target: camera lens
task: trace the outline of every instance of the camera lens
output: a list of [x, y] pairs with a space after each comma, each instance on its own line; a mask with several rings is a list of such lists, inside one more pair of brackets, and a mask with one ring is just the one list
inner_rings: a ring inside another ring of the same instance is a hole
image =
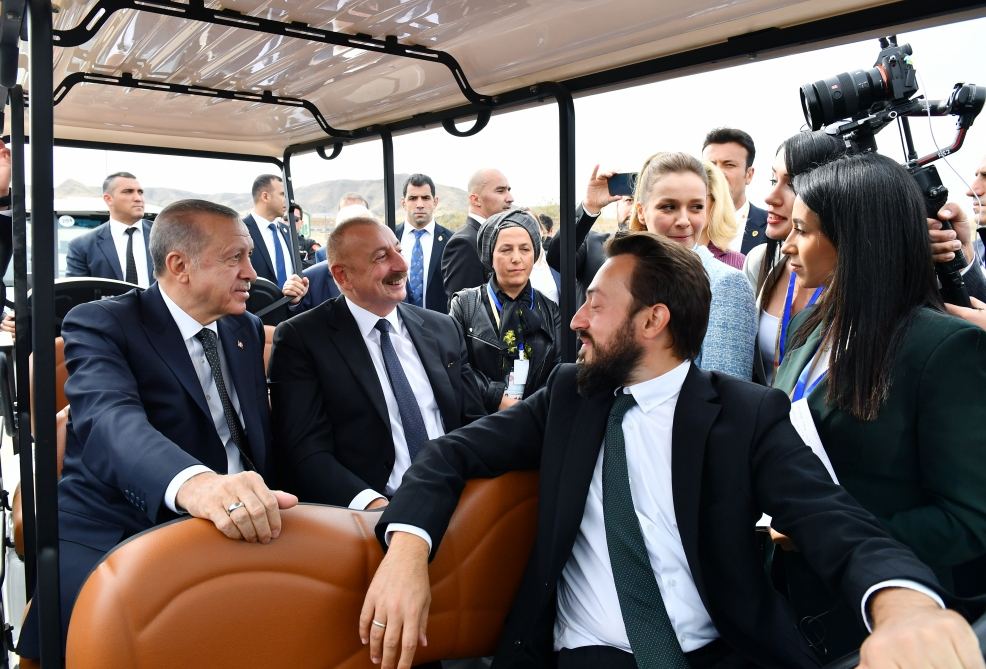
[[834, 121], [852, 116], [862, 110], [867, 110], [874, 102], [888, 98], [883, 74], [879, 68], [872, 68], [868, 70], [860, 70], [849, 73], [842, 73], [834, 77], [803, 85], [800, 90], [802, 106], [806, 121], [813, 130], [817, 130]]

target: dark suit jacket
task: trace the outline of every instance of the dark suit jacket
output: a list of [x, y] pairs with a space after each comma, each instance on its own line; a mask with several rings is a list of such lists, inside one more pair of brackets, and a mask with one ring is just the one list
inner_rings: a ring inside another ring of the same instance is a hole
[[[442, 313], [448, 313], [450, 296], [446, 293], [443, 273], [441, 268], [444, 251], [453, 235], [452, 231], [436, 223], [434, 230], [434, 236], [426, 285], [427, 291], [424, 297], [424, 308]], [[398, 240], [401, 240], [404, 230], [404, 223], [395, 228], [395, 234]]]
[[[763, 511], [773, 515], [775, 527], [795, 540], [822, 575], [858, 607], [867, 588], [890, 577], [904, 577], [936, 587], [934, 575], [901, 546], [887, 537], [874, 519], [829, 479], [820, 462], [803, 444], [788, 420], [789, 404], [784, 394], [724, 375], [704, 372], [692, 366], [680, 391], [672, 432], [672, 480], [675, 515], [688, 564], [703, 602], [723, 640], [758, 666], [793, 668], [818, 666], [784, 602], [766, 578], [753, 526]], [[551, 377], [546, 388], [526, 400], [431, 443], [405, 475], [403, 483], [376, 527], [381, 535], [390, 522], [410, 523], [428, 531], [437, 549], [466, 479], [496, 476], [509, 470], [539, 468], [538, 533], [525, 576], [505, 625], [494, 667], [553, 667], [552, 640], [558, 582], [577, 535], [614, 395], [604, 392], [585, 399], [575, 391], [575, 365], [561, 365]]]
[[760, 244], [766, 243], [768, 240], [766, 236], [767, 215], [766, 211], [750, 203], [749, 211], [741, 247], [741, 253], [745, 255], [754, 247]]
[[[273, 429], [280, 445], [275, 455], [286, 488], [305, 501], [347, 506], [358, 493], [369, 488], [383, 492], [396, 458], [384, 395], [365, 343], [344, 297], [338, 297], [280, 324], [275, 332], [269, 368]], [[397, 308], [421, 358], [436, 398], [446, 431], [451, 431], [485, 414], [469, 365], [461, 331], [451, 317], [402, 303]]]
[[483, 284], [486, 279], [486, 273], [479, 259], [477, 247], [478, 232], [481, 224], [471, 216], [467, 216], [466, 222], [448, 241], [442, 256], [441, 265], [442, 274], [444, 279], [444, 289], [449, 297], [462, 289], [474, 287]]
[[[576, 308], [585, 301], [586, 291], [595, 275], [606, 259], [604, 246], [610, 235], [606, 233], [597, 232], [590, 230], [599, 216], [589, 216], [579, 204], [576, 213], [575, 244], [576, 248]], [[556, 234], [549, 241], [546, 248], [546, 259], [551, 268], [560, 272], [561, 241], [560, 234]]]
[[[275, 263], [267, 249], [265, 238], [269, 233], [268, 229], [260, 229], [252, 214], [248, 214], [243, 220], [253, 240], [254, 248], [251, 258], [251, 262], [257, 275], [268, 279], [276, 284], [277, 280]], [[286, 225], [279, 224], [278, 229], [288, 249], [288, 255], [285, 259], [286, 276], [291, 276], [294, 271], [294, 254], [289, 250], [292, 249], [290, 233]]]
[[[154, 283], [148, 290], [133, 290], [121, 296], [80, 305], [69, 311], [62, 326], [69, 377], [64, 387], [71, 406], [63, 473], [58, 489], [63, 639], [72, 606], [85, 577], [102, 556], [120, 541], [160, 523], [178, 517], [163, 504], [166, 487], [179, 472], [200, 463], [221, 474], [227, 471], [226, 451], [216, 431], [201, 385], [177, 326]], [[218, 322], [219, 336], [231, 378], [225, 380], [236, 390], [248, 443], [247, 454], [261, 475], [266, 474], [270, 460], [270, 429], [263, 363], [264, 334], [260, 320], [249, 314], [225, 317]], [[36, 643], [36, 621], [32, 621], [31, 641]]]
[[325, 301], [341, 294], [328, 268], [328, 260], [319, 262], [304, 270], [303, 277], [309, 278], [309, 286], [306, 295], [295, 305], [289, 305], [289, 311], [296, 314], [307, 311], [319, 305]]
[[[820, 436], [841, 484], [867, 509], [874, 514], [894, 537], [909, 546], [921, 559], [934, 568], [945, 586], [951, 587], [951, 570], [957, 565], [986, 554], [986, 442], [981, 431], [986, 423], [986, 404], [979, 399], [986, 384], [986, 332], [959, 319], [928, 309], [919, 309], [903, 338], [893, 364], [890, 392], [876, 419], [864, 422], [826, 403], [827, 381], [823, 381], [809, 397], [809, 406]], [[774, 386], [789, 394], [818, 343], [820, 332], [816, 331], [803, 346], [789, 350], [774, 380]], [[794, 333], [812, 310], [806, 309], [793, 319], [789, 332]]]
[[[110, 223], [107, 221], [89, 232], [74, 239], [69, 243], [66, 261], [67, 265], [66, 277], [92, 277], [125, 280], [124, 270], [121, 266], [111, 234]], [[149, 283], [154, 283], [153, 264], [149, 249], [151, 222], [144, 220], [141, 222], [144, 241]]]

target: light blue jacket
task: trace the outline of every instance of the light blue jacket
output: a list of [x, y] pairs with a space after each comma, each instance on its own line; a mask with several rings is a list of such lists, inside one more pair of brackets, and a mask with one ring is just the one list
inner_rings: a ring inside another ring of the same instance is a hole
[[752, 289], [744, 274], [716, 259], [705, 246], [699, 245], [693, 248], [700, 257], [710, 281], [711, 299], [709, 322], [700, 355], [695, 362], [702, 370], [723, 372], [747, 380], [751, 380], [757, 324], [757, 313]]

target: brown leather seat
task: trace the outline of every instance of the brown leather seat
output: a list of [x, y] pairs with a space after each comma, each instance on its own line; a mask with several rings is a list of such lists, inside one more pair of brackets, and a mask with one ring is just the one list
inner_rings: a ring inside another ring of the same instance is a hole
[[[11, 514], [13, 530], [15, 552], [22, 560], [24, 556], [23, 514], [20, 482], [18, 482], [13, 493]], [[62, 470], [66, 445], [67, 423], [71, 407], [66, 406], [56, 414], [56, 459], [57, 473], [60, 478]]]
[[[282, 536], [267, 546], [228, 540], [205, 520], [185, 519], [146, 532], [114, 549], [91, 574], [77, 599], [68, 635], [67, 668], [207, 666], [212, 667], [373, 667], [358, 637], [358, 620], [366, 588], [383, 555], [372, 530], [380, 514], [316, 505], [303, 505], [283, 512]], [[536, 520], [536, 473], [520, 472], [469, 484], [430, 570], [433, 596], [428, 625], [429, 645], [418, 653], [416, 661], [491, 655], [533, 544]]]

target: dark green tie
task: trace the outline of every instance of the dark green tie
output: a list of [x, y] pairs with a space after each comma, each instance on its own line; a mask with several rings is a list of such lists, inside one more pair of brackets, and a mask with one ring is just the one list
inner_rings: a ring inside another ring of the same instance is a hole
[[634, 396], [620, 392], [610, 412], [605, 435], [602, 482], [604, 522], [608, 547], [615, 583], [624, 623], [637, 666], [643, 669], [688, 669], [689, 665], [679, 644], [663, 601], [648, 555], [641, 528], [635, 512], [631, 493], [622, 423], [624, 415], [635, 405]]

